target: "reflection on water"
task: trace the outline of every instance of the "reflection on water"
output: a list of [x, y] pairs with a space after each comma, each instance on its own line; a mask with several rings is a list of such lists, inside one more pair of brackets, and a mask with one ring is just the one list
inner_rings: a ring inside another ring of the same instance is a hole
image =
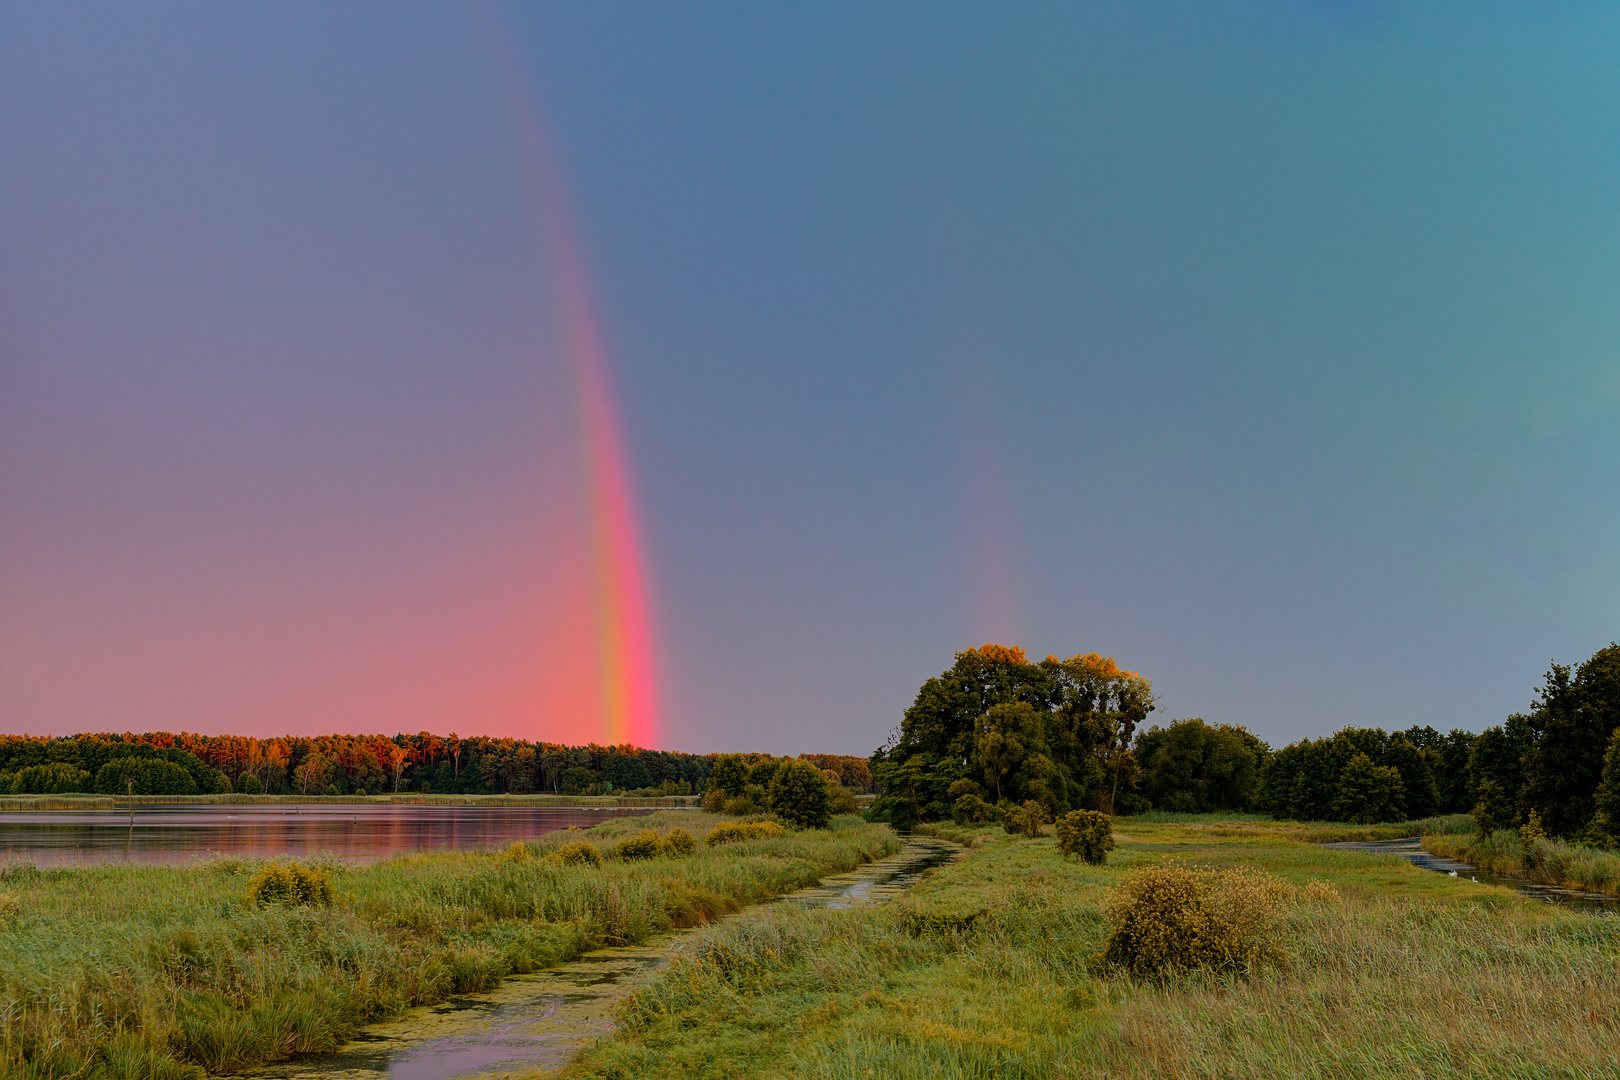
[[906, 837], [902, 852], [866, 865], [848, 873], [829, 876], [816, 885], [778, 898], [770, 903], [787, 904], [809, 908], [841, 909], [886, 901], [915, 884], [926, 870], [957, 860], [965, 855], [965, 849], [953, 842], [923, 837]]
[[481, 849], [500, 846], [573, 825], [588, 827], [614, 817], [649, 813], [647, 809], [468, 805], [208, 804], [136, 807], [132, 824], [128, 808], [50, 811], [0, 812], [0, 858], [31, 860], [42, 867], [125, 861], [149, 864], [176, 864], [213, 853], [265, 857], [330, 853], [349, 860], [367, 860], [418, 851]]
[[[489, 1080], [515, 1073], [532, 1075], [560, 1068], [587, 1044], [612, 1032], [613, 1006], [646, 975], [664, 965], [687, 930], [642, 947], [602, 949], [569, 964], [531, 975], [511, 976], [492, 993], [454, 999], [435, 1006], [414, 1009], [400, 1021], [372, 1026], [337, 1053], [306, 1057], [252, 1071], [253, 1080]], [[885, 902], [916, 882], [924, 870], [961, 857], [964, 849], [947, 841], [909, 837], [899, 854], [823, 880], [820, 884], [782, 897], [775, 902], [811, 907], [843, 908]], [[754, 909], [733, 918], [750, 918], [767, 909]]]
[[1427, 851], [1416, 836], [1394, 840], [1328, 843], [1321, 846], [1335, 849], [1400, 855], [1419, 867], [1484, 884], [1507, 887], [1527, 896], [1552, 904], [1603, 913], [1620, 911], [1620, 896], [1560, 888], [1492, 874], [1471, 864], [1445, 858]]

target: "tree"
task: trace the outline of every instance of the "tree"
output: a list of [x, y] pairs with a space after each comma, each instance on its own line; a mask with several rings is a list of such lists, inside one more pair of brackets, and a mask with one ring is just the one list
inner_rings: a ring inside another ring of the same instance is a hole
[[403, 746], [395, 745], [388, 750], [389, 758], [388, 763], [393, 783], [393, 789], [395, 793], [399, 793], [401, 780], [409, 755], [407, 750]]
[[1605, 754], [1600, 784], [1595, 795], [1596, 812], [1587, 830], [1588, 839], [1612, 848], [1620, 843], [1620, 729], [1611, 738]]
[[820, 769], [810, 762], [797, 759], [784, 760], [774, 771], [768, 796], [770, 810], [784, 821], [802, 828], [826, 828], [831, 816], [828, 784]]
[[980, 720], [975, 747], [987, 783], [995, 789], [998, 802], [1004, 797], [1003, 782], [1008, 775], [1023, 766], [1026, 758], [1045, 749], [1040, 720], [1034, 708], [1026, 702], [1011, 702], [992, 706]]
[[1340, 778], [1333, 812], [1341, 820], [1362, 823], [1401, 820], [1404, 816], [1404, 784], [1400, 773], [1393, 767], [1376, 765], [1365, 752], [1357, 752], [1346, 764]]
[[1516, 713], [1503, 725], [1488, 727], [1474, 739], [1469, 755], [1467, 772], [1474, 803], [1487, 802], [1493, 820], [1504, 825], [1515, 817], [1514, 806], [1524, 786], [1523, 756], [1529, 747], [1530, 718]]
[[1596, 812], [1595, 794], [1600, 785], [1606, 748], [1620, 724], [1620, 645], [1611, 643], [1574, 669], [1553, 662], [1547, 674], [1529, 725], [1537, 735], [1523, 756], [1524, 770], [1523, 804], [1537, 811], [1549, 833], [1565, 838], [1579, 834]]
[[326, 787], [331, 769], [327, 760], [319, 752], [312, 752], [294, 769], [293, 778], [302, 794], [308, 795], [311, 791], [320, 792]]
[[1258, 794], [1261, 768], [1269, 755], [1269, 746], [1238, 725], [1208, 725], [1201, 719], [1174, 721], [1166, 728], [1154, 727], [1138, 735], [1134, 751], [1143, 773], [1141, 790], [1155, 808], [1181, 812], [1251, 809]]
[[1475, 738], [1472, 733], [1454, 728], [1444, 736], [1444, 741], [1438, 749], [1439, 765], [1430, 769], [1435, 778], [1440, 803], [1439, 812], [1448, 814], [1469, 812], [1471, 804], [1468, 771], [1469, 757]]
[[731, 797], [741, 796], [748, 783], [748, 768], [740, 754], [720, 754], [715, 759], [708, 778], [710, 789], [720, 791]]
[[1393, 737], [1387, 746], [1382, 764], [1396, 769], [1401, 776], [1405, 816], [1412, 818], [1425, 818], [1435, 814], [1439, 800], [1432, 772], [1425, 756], [1413, 743], [1402, 735]]

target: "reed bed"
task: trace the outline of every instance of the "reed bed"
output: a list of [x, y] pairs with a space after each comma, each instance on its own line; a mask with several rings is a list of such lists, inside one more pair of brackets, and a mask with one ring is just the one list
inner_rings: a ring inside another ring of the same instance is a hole
[[[572, 1077], [798, 1076], [842, 1080], [861, 1078], [1620, 1077], [1620, 920], [1552, 909], [1512, 893], [1419, 870], [1394, 857], [1319, 849], [1277, 837], [1210, 838], [1207, 830], [1137, 820], [1106, 867], [1063, 860], [1051, 839], [1021, 839], [986, 831], [967, 859], [929, 876], [907, 896], [883, 908], [833, 912], [770, 909], [696, 933], [671, 963], [622, 1006], [620, 1035], [588, 1052], [571, 1070]], [[1125, 873], [1170, 861], [1264, 874], [1282, 883], [1274, 958], [1237, 973], [1198, 972], [1136, 978], [1102, 959], [1109, 932], [1104, 906]]]
[[1425, 848], [1438, 855], [1474, 864], [1493, 874], [1569, 889], [1620, 895], [1620, 852], [1567, 843], [1546, 837], [1535, 839], [1527, 850], [1516, 830], [1502, 829], [1482, 838], [1471, 833], [1425, 835], [1423, 842]]
[[[558, 963], [603, 944], [636, 942], [796, 888], [899, 850], [890, 830], [850, 817], [835, 820], [835, 828], [697, 850], [688, 857], [614, 860], [609, 842], [630, 826], [622, 820], [540, 837], [515, 852], [414, 855], [359, 867], [328, 863], [336, 895], [329, 906], [253, 906], [245, 900], [249, 880], [265, 865], [257, 860], [218, 858], [183, 867], [106, 866], [57, 871], [10, 864], [0, 877], [0, 1078], [199, 1080], [299, 1053], [334, 1049], [363, 1025], [459, 993], [488, 989], [506, 975]], [[633, 822], [664, 834], [680, 826], [700, 837], [721, 818], [691, 811], [664, 811]], [[567, 841], [595, 842], [608, 856], [602, 867], [556, 865], [544, 857]]]

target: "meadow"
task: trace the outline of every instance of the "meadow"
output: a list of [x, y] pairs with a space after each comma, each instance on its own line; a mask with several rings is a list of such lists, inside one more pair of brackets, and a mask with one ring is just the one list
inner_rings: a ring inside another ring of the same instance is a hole
[[[699, 931], [683, 943], [675, 960], [623, 1003], [619, 1035], [583, 1055], [566, 1075], [582, 1078], [677, 1077], [952, 1078], [1297, 1077], [1620, 1077], [1620, 919], [1560, 910], [1503, 889], [1420, 870], [1399, 857], [1323, 849], [1298, 838], [1379, 839], [1392, 827], [1297, 825], [1226, 816], [1152, 815], [1116, 821], [1117, 848], [1102, 867], [1062, 858], [1050, 836], [1024, 839], [989, 829], [937, 828], [972, 845], [967, 858], [930, 874], [910, 894], [885, 907], [838, 911], [763, 910]], [[1101, 959], [1109, 939], [1104, 905], [1133, 871], [1168, 864], [1259, 871], [1278, 899], [1265, 961], [1220, 973], [1196, 970], [1137, 976]]]
[[[182, 867], [113, 866], [51, 871], [13, 862], [0, 871], [0, 1077], [94, 1080], [197, 1078], [341, 1045], [363, 1025], [395, 1016], [406, 1008], [492, 987], [507, 975], [559, 963], [606, 944], [637, 944], [672, 928], [697, 924], [894, 852], [900, 847], [890, 830], [851, 816], [835, 819], [831, 828], [708, 846], [703, 839], [723, 818], [695, 811], [660, 811], [652, 815], [550, 834], [496, 853], [436, 853], [402, 857], [362, 866], [304, 864], [331, 884], [330, 904], [257, 904], [248, 901], [250, 884], [266, 869], [263, 862], [221, 857]], [[648, 845], [652, 858], [617, 858], [617, 844], [648, 828], [665, 839], [681, 828], [698, 839], [690, 855]], [[566, 864], [549, 857], [584, 841], [607, 856], [600, 866]]]

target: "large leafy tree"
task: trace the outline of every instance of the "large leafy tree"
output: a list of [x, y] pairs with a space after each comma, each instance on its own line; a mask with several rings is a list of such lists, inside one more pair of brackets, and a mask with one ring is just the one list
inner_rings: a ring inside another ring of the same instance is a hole
[[798, 759], [790, 759], [782, 762], [772, 775], [768, 796], [770, 809], [784, 821], [802, 828], [826, 828], [831, 816], [829, 784], [823, 772], [812, 763]]
[[1400, 772], [1392, 766], [1379, 766], [1364, 752], [1358, 751], [1349, 760], [1341, 772], [1333, 810], [1334, 816], [1342, 820], [1360, 823], [1400, 820], [1405, 817], [1404, 792], [1405, 783]]
[[924, 683], [889, 744], [873, 755], [872, 772], [883, 795], [877, 807], [897, 822], [906, 818], [941, 819], [951, 816], [950, 784], [968, 777], [982, 783], [999, 798], [1015, 802], [1036, 799], [1052, 813], [1063, 813], [1081, 803], [1109, 810], [1133, 784], [1137, 768], [1129, 746], [1135, 729], [1155, 707], [1150, 682], [1097, 654], [1031, 662], [1020, 648], [989, 644], [957, 653], [953, 667]]
[[1620, 646], [1612, 643], [1574, 669], [1554, 663], [1547, 674], [1530, 722], [1535, 737], [1524, 757], [1523, 804], [1538, 813], [1548, 831], [1561, 836], [1574, 836], [1584, 829], [1597, 811], [1595, 796], [1601, 780], [1604, 756], [1614, 732], [1620, 727]]
[[1142, 770], [1141, 790], [1155, 808], [1185, 812], [1251, 809], [1259, 787], [1260, 770], [1270, 752], [1266, 744], [1239, 725], [1210, 725], [1197, 718], [1172, 722], [1167, 728], [1154, 727], [1138, 735], [1133, 749]]

